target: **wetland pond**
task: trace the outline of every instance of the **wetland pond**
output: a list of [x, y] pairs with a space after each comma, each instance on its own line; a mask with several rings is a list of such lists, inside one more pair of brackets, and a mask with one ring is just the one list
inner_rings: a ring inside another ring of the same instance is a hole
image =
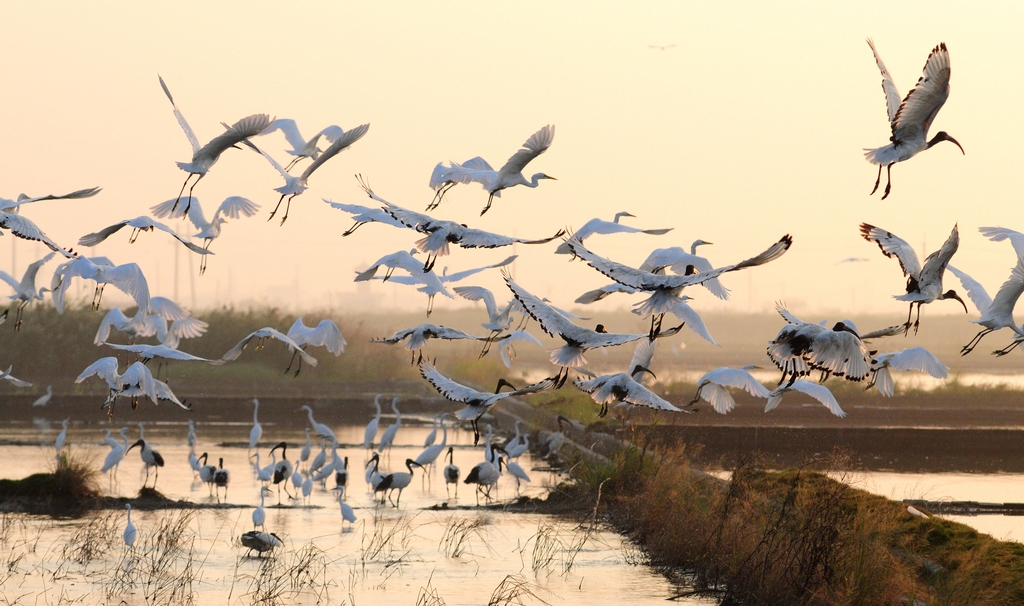
[[[343, 526], [333, 479], [315, 487], [306, 506], [283, 495], [279, 508], [276, 490], [265, 495], [266, 530], [280, 536], [284, 545], [263, 557], [249, 556], [238, 538], [253, 528], [251, 513], [259, 505], [260, 485], [246, 451], [251, 423], [197, 423], [196, 453], [208, 452], [210, 464], [222, 457], [231, 477], [226, 502], [234, 507], [152, 510], [132, 509], [132, 521], [140, 532], [133, 549], [126, 549], [122, 537], [127, 515], [124, 509], [88, 512], [83, 518], [63, 520], [7, 512], [0, 521], [0, 590], [4, 604], [486, 604], [490, 603], [609, 604], [661, 603], [686, 591], [646, 564], [644, 555], [623, 537], [599, 525], [595, 529], [549, 515], [507, 512], [498, 507], [477, 508], [473, 485], [458, 483], [458, 497], [447, 497], [440, 459], [425, 479], [418, 469], [398, 506], [376, 505], [363, 475], [368, 452], [361, 447], [364, 425], [335, 426], [340, 456], [350, 458], [346, 500], [359, 520]], [[20, 478], [52, 469], [59, 422], [38, 420], [0, 425], [0, 478]], [[186, 423], [147, 423], [144, 436], [166, 460], [155, 487], [168, 498], [215, 505], [208, 486], [196, 479], [187, 459]], [[560, 474], [526, 452], [518, 461], [532, 479], [518, 490], [507, 472], [492, 493], [493, 503], [507, 503], [519, 495], [542, 497], [560, 481]], [[382, 456], [381, 472], [405, 470], [404, 461], [417, 456], [430, 429], [430, 416], [405, 415], [392, 450]], [[122, 425], [74, 424], [67, 434], [73, 454], [91, 458], [98, 469], [109, 450], [102, 440], [105, 426], [117, 432]], [[121, 463], [113, 486], [104, 474], [97, 479], [105, 494], [133, 498], [142, 486], [142, 463], [135, 447]], [[268, 449], [280, 440], [289, 442], [288, 459], [296, 460], [305, 441], [303, 420], [291, 425], [264, 422], [260, 464], [268, 466]], [[472, 447], [473, 433], [458, 428], [447, 431], [463, 479], [483, 457], [483, 447]], [[676, 604], [714, 604], [711, 600], [682, 598]], [[139, 429], [132, 423], [128, 443], [135, 442]], [[394, 420], [386, 414], [381, 420], [381, 430]], [[312, 460], [320, 450], [315, 439]], [[446, 502], [449, 509], [433, 509]]]

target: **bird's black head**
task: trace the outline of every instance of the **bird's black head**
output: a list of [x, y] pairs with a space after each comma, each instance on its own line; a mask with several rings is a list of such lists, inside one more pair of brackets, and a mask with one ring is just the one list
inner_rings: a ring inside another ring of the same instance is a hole
[[927, 149], [942, 141], [948, 141], [954, 143], [961, 151], [965, 156], [965, 152], [962, 147], [958, 142], [958, 141], [949, 135], [944, 131], [939, 131], [932, 140], [927, 143]]
[[219, 458], [218, 467], [221, 469], [223, 469], [223, 458]]
[[839, 332], [843, 331], [851, 333], [859, 338], [858, 333], [852, 328], [844, 322], [840, 321], [834, 325], [832, 330], [835, 332]]
[[942, 295], [941, 299], [954, 299], [960, 302], [964, 306], [965, 313], [969, 313], [968, 309], [965, 303], [957, 293], [952, 288]]
[[510, 387], [514, 392], [517, 388], [512, 384], [503, 378], [499, 378], [498, 382], [494, 393], [498, 394], [503, 387]]
[[284, 452], [286, 452], [287, 444], [286, 442], [280, 442], [273, 447], [270, 452], [273, 452], [279, 448]]
[[651, 375], [655, 379], [657, 379], [656, 375], [649, 369], [639, 364], [637, 364], [630, 373], [630, 376], [635, 378], [638, 373], [647, 373]]
[[127, 449], [126, 452], [137, 446], [144, 448], [145, 444], [144, 440], [140, 438]]
[[597, 324], [595, 328], [595, 332], [600, 333], [607, 333], [607, 331], [603, 324]]

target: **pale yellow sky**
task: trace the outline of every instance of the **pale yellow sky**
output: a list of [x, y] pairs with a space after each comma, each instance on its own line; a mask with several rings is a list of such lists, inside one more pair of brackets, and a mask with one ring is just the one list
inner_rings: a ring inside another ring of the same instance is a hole
[[[228, 195], [243, 195], [263, 206], [258, 216], [226, 225], [205, 275], [194, 279], [198, 307], [264, 302], [302, 308], [351, 305], [352, 276], [381, 255], [411, 247], [418, 234], [371, 224], [345, 239], [339, 236], [352, 222], [320, 199], [369, 204], [352, 175], [362, 173], [381, 197], [420, 212], [433, 196], [426, 183], [435, 162], [483, 156], [497, 167], [531, 134], [548, 122], [557, 126], [554, 145], [527, 168], [558, 177], [534, 189], [508, 189], [485, 217], [478, 216], [487, 196], [478, 186], [458, 186], [434, 215], [509, 234], [536, 238], [626, 209], [634, 226], [676, 228], [669, 235], [596, 237], [587, 242], [597, 253], [635, 266], [655, 247], [688, 246], [697, 237], [717, 243], [702, 250], [716, 264], [729, 264], [761, 251], [787, 232], [794, 236], [793, 249], [777, 263], [722, 279], [735, 295], [727, 304], [692, 288], [697, 310], [765, 310], [780, 298], [801, 314], [888, 312], [901, 321], [906, 305], [890, 299], [905, 286], [897, 264], [859, 237], [857, 224], [870, 221], [932, 251], [959, 222], [962, 247], [952, 262], [995, 291], [1015, 261], [1008, 245], [988, 242], [976, 232], [984, 224], [1024, 229], [1020, 210], [1021, 64], [1019, 33], [1024, 7], [1010, 2], [968, 7], [962, 3], [631, 3], [376, 3], [366, 6], [315, 2], [295, 10], [276, 3], [182, 3], [20, 4], [0, 7], [0, 30], [4, 42], [0, 197], [57, 193], [95, 185], [105, 189], [91, 200], [40, 203], [23, 211], [57, 241], [71, 247], [84, 234], [140, 214], [177, 193], [185, 176], [173, 163], [190, 159], [190, 149], [156, 80], [161, 73], [202, 142], [220, 133], [219, 123], [259, 112], [295, 119], [308, 135], [331, 123], [347, 129], [369, 121], [368, 136], [315, 172], [283, 228], [266, 220], [282, 180], [263, 159], [247, 151], [230, 150], [195, 189], [208, 213]], [[863, 159], [863, 148], [887, 144], [889, 133], [879, 73], [864, 38], [871, 36], [903, 95], [916, 82], [931, 47], [946, 41], [952, 63], [951, 94], [931, 131], [946, 130], [963, 144], [966, 157], [948, 143], [893, 168], [893, 192], [885, 202], [868, 195], [877, 170]], [[550, 246], [520, 246], [515, 275], [523, 286], [564, 305], [607, 280], [581, 263], [569, 263]], [[147, 272], [153, 293], [173, 296], [174, 245], [165, 236], [148, 234], [129, 246], [127, 230], [95, 249], [119, 263], [137, 261]], [[437, 264], [459, 270], [502, 260], [511, 250], [456, 250]], [[388, 305], [425, 306], [425, 299], [410, 289], [375, 283], [369, 287]], [[185, 250], [181, 249], [180, 300], [191, 305]], [[19, 272], [41, 248], [19, 241], [16, 251]], [[274, 135], [258, 142], [285, 162], [284, 139]], [[473, 281], [508, 296], [497, 272]], [[0, 240], [0, 267], [10, 268], [11, 237]], [[954, 313], [959, 305], [938, 301], [929, 312]], [[622, 296], [598, 304], [611, 308], [636, 301]], [[846, 257], [869, 257], [869, 263], [836, 264]], [[40, 273], [48, 281], [54, 263]]]

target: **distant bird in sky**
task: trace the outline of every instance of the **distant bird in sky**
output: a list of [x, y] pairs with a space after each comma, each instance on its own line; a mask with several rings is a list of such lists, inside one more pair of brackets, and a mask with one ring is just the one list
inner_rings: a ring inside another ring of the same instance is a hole
[[158, 76], [161, 87], [172, 105], [174, 115], [192, 146], [193, 154], [191, 162], [176, 162], [177, 166], [188, 174], [174, 206], [176, 208], [185, 187], [195, 174], [197, 177], [190, 188], [184, 211], [187, 215], [191, 206], [193, 188], [202, 179], [217, 161], [224, 151], [266, 130], [273, 121], [267, 114], [254, 114], [240, 120], [226, 129], [224, 133], [214, 138], [204, 146], [200, 145], [198, 138], [178, 108], [162, 77]]
[[678, 44], [670, 44], [668, 45], [648, 45], [648, 48], [655, 50], [665, 51], [676, 47]]
[[8, 283], [15, 291], [9, 298], [20, 301], [17, 311], [17, 317], [14, 330], [18, 331], [22, 322], [23, 310], [30, 302], [37, 300], [42, 301], [44, 298], [43, 293], [49, 291], [44, 286], [36, 290], [35, 283], [39, 269], [53, 257], [55, 253], [51, 252], [41, 259], [29, 264], [20, 282], [6, 272], [0, 271], [0, 279]]
[[[188, 218], [199, 232], [193, 235], [194, 238], [200, 238], [204, 240], [203, 250], [208, 250], [212, 242], [221, 235], [222, 225], [228, 222], [226, 218], [236, 219], [255, 215], [260, 206], [243, 197], [237, 196], [230, 196], [222, 202], [214, 213], [212, 220], [207, 222], [198, 198], [192, 197], [190, 208], [178, 207], [176, 198], [151, 207], [150, 211], [158, 218], [179, 218], [187, 215]], [[201, 256], [200, 274], [205, 272], [207, 261], [207, 256]]]
[[246, 336], [230, 350], [223, 355], [221, 359], [225, 361], [231, 361], [237, 359], [249, 343], [255, 339], [257, 342], [255, 350], [259, 351], [267, 339], [272, 338], [276, 339], [286, 344], [290, 350], [298, 354], [307, 365], [314, 366], [318, 364], [317, 360], [302, 349], [300, 345], [283, 333], [271, 327], [265, 327], [252, 332]]
[[305, 158], [317, 159], [322, 152], [317, 146], [318, 140], [322, 137], [332, 144], [343, 134], [343, 130], [335, 125], [327, 126], [307, 141], [301, 134], [298, 127], [293, 119], [282, 118], [274, 121], [260, 136], [265, 136], [276, 131], [281, 131], [292, 148], [286, 152], [295, 158], [284, 168], [289, 171], [296, 163]]
[[82, 236], [78, 242], [79, 246], [96, 246], [118, 231], [127, 226], [133, 228], [128, 243], [134, 243], [140, 231], [151, 231], [158, 229], [169, 234], [189, 249], [200, 255], [214, 254], [209, 251], [179, 236], [175, 230], [162, 223], [158, 222], [147, 216], [141, 216], [136, 218], [122, 221], [114, 224], [99, 231]]
[[882, 87], [886, 98], [888, 119], [891, 125], [891, 143], [882, 147], [865, 149], [865, 157], [871, 163], [880, 166], [872, 194], [878, 189], [883, 165], [887, 172], [887, 183], [882, 197], [883, 201], [889, 195], [891, 187], [891, 166], [897, 162], [906, 160], [942, 141], [951, 141], [964, 153], [962, 146], [944, 131], [940, 131], [929, 141], [927, 136], [930, 126], [949, 95], [950, 65], [949, 55], [945, 43], [941, 43], [933, 49], [926, 62], [923, 75], [901, 103], [898, 89], [875, 48], [870, 37], [867, 41], [872, 51], [882, 76]]
[[455, 329], [428, 323], [424, 323], [414, 327], [400, 330], [388, 337], [371, 339], [376, 343], [394, 344], [404, 340], [406, 349], [413, 352], [412, 363], [415, 363], [417, 353], [423, 349], [429, 339], [458, 340], [486, 340], [487, 337], [472, 335]]
[[266, 158], [285, 180], [285, 185], [274, 190], [282, 194], [269, 219], [274, 217], [278, 210], [281, 202], [288, 197], [285, 213], [281, 221], [281, 226], [287, 220], [290, 207], [291, 200], [302, 193], [308, 188], [307, 183], [309, 177], [323, 164], [339, 153], [345, 150], [365, 135], [369, 128], [369, 124], [363, 124], [344, 133], [332, 144], [325, 150], [297, 177], [292, 175], [268, 154], [247, 140], [247, 144]]
[[59, 195], [47, 195], [36, 197], [30, 197], [22, 193], [14, 200], [0, 198], [0, 211], [8, 211], [17, 214], [21, 205], [39, 201], [65, 199], [81, 199], [94, 196], [102, 190], [98, 187], [93, 187], [72, 192], [67, 194]]
[[450, 180], [460, 183], [480, 183], [489, 194], [487, 203], [480, 215], [484, 215], [491, 206], [494, 197], [499, 197], [502, 190], [518, 185], [536, 188], [541, 179], [556, 179], [544, 173], [536, 173], [528, 181], [522, 172], [528, 163], [546, 151], [552, 145], [555, 129], [554, 125], [547, 125], [535, 133], [524, 143], [522, 148], [510, 157], [508, 161], [497, 172], [490, 168], [477, 168], [458, 165], [451, 165]]
[[860, 226], [860, 233], [867, 241], [876, 243], [884, 254], [891, 258], [895, 256], [899, 263], [904, 275], [908, 277], [906, 294], [893, 296], [898, 300], [911, 302], [905, 329], [906, 335], [911, 327], [910, 318], [916, 303], [917, 317], [913, 326], [916, 335], [918, 329], [921, 305], [937, 300], [954, 299], [962, 304], [967, 314], [967, 306], [954, 289], [942, 293], [942, 281], [945, 269], [959, 245], [958, 226], [954, 227], [946, 241], [939, 250], [929, 254], [922, 266], [913, 248], [904, 240], [885, 230], [863, 222]]

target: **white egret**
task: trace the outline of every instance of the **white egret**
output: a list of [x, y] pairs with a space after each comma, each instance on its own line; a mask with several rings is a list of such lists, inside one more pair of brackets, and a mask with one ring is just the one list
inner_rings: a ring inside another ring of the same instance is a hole
[[303, 350], [300, 345], [283, 333], [271, 327], [265, 327], [252, 332], [241, 340], [230, 350], [220, 358], [225, 361], [232, 361], [238, 358], [247, 345], [254, 339], [257, 341], [255, 349], [257, 351], [263, 348], [264, 343], [267, 339], [272, 338], [279, 340], [288, 346], [290, 350], [298, 354], [303, 361], [311, 366], [317, 366], [317, 360]]
[[871, 195], [877, 191], [880, 181], [882, 166], [887, 169], [887, 184], [882, 197], [883, 201], [889, 195], [891, 187], [891, 166], [897, 162], [906, 160], [942, 141], [951, 141], [964, 153], [962, 146], [944, 131], [940, 131], [929, 141], [927, 136], [930, 125], [949, 96], [950, 64], [949, 55], [945, 43], [941, 43], [932, 50], [926, 62], [922, 76], [914, 87], [901, 102], [899, 93], [892, 78], [881, 59], [870, 37], [867, 41], [873, 53], [882, 77], [882, 87], [886, 98], [888, 119], [891, 127], [891, 143], [882, 147], [865, 149], [865, 158], [871, 163], [879, 166], [878, 175]]
[[322, 200], [333, 208], [349, 214], [354, 222], [353, 226], [342, 233], [342, 236], [348, 236], [355, 232], [358, 228], [364, 224], [372, 222], [378, 222], [395, 227], [404, 227], [402, 223], [394, 218], [380, 207], [369, 207], [352, 204], [339, 203], [324, 199]]
[[338, 501], [343, 522], [343, 531], [344, 529], [344, 522], [346, 521], [353, 525], [357, 518], [352, 507], [344, 501], [345, 491], [345, 487], [343, 486], [338, 488], [339, 492]]
[[136, 527], [131, 520], [131, 505], [126, 503], [127, 517], [127, 523], [122, 535], [123, 540], [126, 546], [130, 549], [132, 548], [137, 538], [138, 532]]
[[101, 473], [107, 473], [112, 469], [115, 471], [110, 476], [112, 484], [116, 479], [117, 470], [127, 451], [128, 447], [128, 439], [127, 434], [129, 430], [127, 427], [121, 427], [120, 434], [123, 443], [114, 442], [111, 446], [110, 452], [108, 453], [100, 470]]
[[258, 136], [265, 136], [277, 131], [282, 132], [288, 142], [292, 146], [292, 150], [286, 150], [288, 154], [294, 156], [293, 160], [284, 168], [289, 171], [296, 163], [305, 158], [316, 160], [322, 152], [317, 145], [321, 136], [332, 145], [343, 133], [342, 129], [334, 124], [326, 127], [307, 141], [301, 134], [294, 120], [285, 118], [280, 118], [273, 121], [269, 127]]
[[429, 323], [424, 323], [417, 326], [401, 330], [388, 337], [371, 339], [376, 343], [394, 344], [405, 341], [404, 347], [412, 353], [411, 363], [415, 363], [417, 353], [423, 349], [429, 339], [456, 340], [487, 340], [487, 337], [473, 335], [454, 329]]
[[291, 200], [305, 191], [308, 187], [307, 182], [312, 173], [334, 156], [345, 150], [365, 135], [369, 128], [369, 124], [363, 124], [343, 133], [326, 149], [297, 177], [292, 175], [268, 154], [248, 141], [247, 144], [266, 158], [285, 180], [285, 185], [275, 189], [281, 196], [275, 208], [271, 213], [270, 220], [274, 217], [278, 210], [281, 203], [287, 195], [288, 199], [285, 212], [280, 225], [287, 221]]
[[488, 168], [479, 168], [471, 166], [452, 165], [449, 180], [461, 183], [479, 182], [489, 194], [487, 203], [480, 215], [484, 215], [489, 209], [494, 197], [499, 197], [502, 190], [518, 185], [536, 188], [541, 179], [556, 179], [544, 173], [536, 173], [528, 181], [522, 172], [526, 165], [549, 148], [552, 144], [555, 130], [554, 125], [546, 125], [534, 134], [524, 143], [522, 148], [510, 157], [508, 161], [498, 171]]
[[[323, 346], [337, 357], [343, 353], [347, 344], [337, 324], [332, 319], [323, 319], [314, 327], [308, 327], [303, 323], [303, 319], [300, 315], [289, 329], [286, 336], [290, 338], [304, 350], [309, 346]], [[296, 351], [284, 373], [288, 373], [297, 355]], [[301, 358], [294, 376], [298, 375], [301, 369]]]
[[15, 291], [9, 298], [20, 301], [17, 310], [17, 316], [14, 330], [18, 331], [22, 322], [23, 310], [31, 302], [37, 300], [42, 301], [44, 298], [43, 293], [49, 290], [43, 286], [37, 290], [35, 286], [36, 277], [41, 266], [48, 262], [56, 254], [52, 252], [40, 259], [29, 264], [20, 282], [8, 273], [0, 271], [0, 279], [8, 283]]
[[436, 440], [436, 436], [438, 428], [438, 419], [444, 415], [433, 415], [432, 422], [432, 430], [428, 434], [424, 441], [424, 447], [426, 448], [432, 446]]
[[[449, 166], [445, 167], [443, 161], [437, 164], [432, 172], [428, 185], [435, 193], [434, 198], [425, 210], [429, 211], [435, 209], [443, 200], [445, 194], [460, 182], [453, 179], [452, 174], [454, 170], [472, 170], [493, 171], [493, 167], [482, 157], [477, 156], [461, 163], [449, 162]], [[494, 195], [500, 198], [500, 192]]]
[[946, 268], [959, 279], [967, 294], [981, 315], [980, 319], [972, 322], [985, 328], [961, 348], [961, 356], [966, 355], [972, 351], [988, 333], [1004, 328], [1009, 328], [1019, 335], [1024, 337], [1024, 328], [1016, 324], [1013, 315], [1013, 310], [1024, 289], [1024, 258], [1019, 258], [1009, 277], [998, 290], [993, 300], [983, 286], [965, 273], [948, 264]]
[[266, 516], [265, 507], [265, 494], [269, 489], [265, 486], [261, 486], [260, 491], [260, 505], [253, 510], [251, 517], [254, 527], [254, 529], [262, 527], [265, 527], [265, 520]]
[[[246, 198], [238, 196], [232, 196], [225, 199], [218, 207], [210, 221], [206, 219], [198, 198], [191, 198], [191, 205], [187, 210], [187, 217], [199, 232], [191, 237], [204, 239], [203, 250], [208, 250], [213, 241], [221, 235], [222, 227], [229, 218], [233, 220], [241, 218], [254, 216], [260, 207]], [[186, 216], [186, 208], [177, 206], [178, 199], [172, 199], [151, 207], [150, 211], [158, 218], [178, 218]], [[205, 253], [201, 258], [200, 275], [206, 271], [207, 257]]]
[[52, 385], [48, 385], [46, 389], [46, 393], [35, 400], [32, 404], [33, 407], [39, 407], [44, 406], [49, 403], [53, 395], [53, 389]]
[[383, 433], [376, 450], [381, 453], [386, 449], [390, 449], [393, 445], [393, 443], [398, 431], [401, 427], [401, 414], [397, 406], [397, 402], [401, 399], [398, 397], [393, 397], [391, 403], [391, 408], [395, 414], [395, 422], [387, 427]]
[[53, 275], [50, 288], [53, 301], [58, 313], [63, 313], [65, 294], [73, 278], [77, 277], [96, 281], [96, 286], [92, 306], [94, 310], [99, 309], [104, 287], [109, 283], [132, 297], [141, 310], [148, 311], [150, 304], [150, 293], [147, 280], [139, 265], [134, 262], [116, 266], [106, 257], [77, 257], [58, 266]]
[[738, 388], [746, 391], [752, 396], [760, 398], [768, 398], [770, 394], [769, 390], [750, 374], [750, 370], [758, 368], [754, 365], [747, 365], [740, 368], [720, 367], [706, 373], [698, 379], [696, 393], [692, 401], [691, 405], [703, 399], [711, 404], [715, 411], [721, 414], [726, 414], [735, 407], [735, 401], [726, 387]]
[[259, 441], [262, 436], [262, 427], [258, 421], [258, 415], [259, 401], [255, 397], [252, 402], [254, 406], [253, 417], [253, 425], [250, 431], [248, 447], [249, 451], [257, 447]]
[[300, 456], [299, 460], [300, 464], [307, 463], [311, 454], [312, 443], [311, 442], [310, 430], [307, 426], [305, 429], [305, 435], [306, 439], [304, 444], [300, 452]]
[[876, 243], [884, 254], [891, 258], [895, 256], [899, 263], [904, 275], [908, 277], [906, 294], [893, 296], [898, 300], [911, 302], [905, 329], [905, 335], [911, 328], [910, 318], [916, 303], [917, 307], [917, 317], [913, 326], [916, 335], [918, 329], [921, 305], [937, 300], [954, 299], [962, 304], [966, 314], [968, 310], [966, 305], [953, 288], [942, 293], [942, 281], [945, 268], [958, 248], [959, 242], [958, 230], [956, 225], [940, 249], [928, 255], [922, 267], [912, 247], [904, 240], [885, 230], [863, 222], [860, 226], [860, 233], [867, 241]]
[[[644, 229], [636, 228], [622, 224], [618, 221], [623, 217], [636, 217], [630, 213], [622, 211], [615, 214], [614, 220], [610, 222], [596, 218], [590, 220], [572, 234], [572, 237], [581, 242], [591, 235], [608, 235], [618, 233], [642, 233], [650, 235], [663, 235], [674, 228], [650, 229]], [[567, 244], [563, 242], [556, 250], [555, 254], [572, 254]]]
[[93, 233], [87, 234], [81, 237], [78, 242], [79, 246], [96, 246], [126, 226], [134, 228], [129, 239], [129, 243], [134, 243], [141, 231], [151, 231], [158, 229], [169, 234], [190, 250], [201, 255], [213, 254], [211, 251], [192, 243], [178, 235], [174, 229], [147, 216], [140, 216], [133, 219], [129, 219], [119, 222]]
[[827, 408], [837, 417], [844, 418], [846, 415], [829, 389], [823, 385], [803, 380], [796, 380], [789, 384], [778, 387], [772, 391], [765, 407], [765, 413], [769, 412], [778, 406], [786, 392], [795, 391], [806, 394], [817, 400]]
[[911, 370], [925, 372], [937, 379], [946, 379], [949, 368], [924, 347], [915, 347], [896, 352], [891, 352], [876, 354], [871, 366], [872, 376], [868, 389], [872, 386], [877, 386], [879, 393], [884, 397], [892, 397], [894, 393], [894, 382], [891, 375], [890, 369], [907, 371]]
[[65, 418], [62, 422], [62, 431], [58, 435], [55, 441], [55, 449], [59, 457], [61, 451], [64, 447], [66, 443], [67, 433], [68, 428], [69, 424], [69, 419]]
[[30, 197], [23, 193], [18, 196], [16, 200], [0, 198], [0, 211], [6, 211], [10, 210], [13, 213], [19, 213], [20, 205], [40, 201], [64, 199], [81, 199], [94, 196], [100, 192], [102, 188], [96, 187], [78, 190], [68, 194], [58, 195], [47, 195], [36, 197]]
[[368, 449], [372, 447], [378, 428], [382, 412], [379, 400], [380, 400], [382, 394], [377, 394], [374, 399], [373, 404], [376, 409], [376, 415], [367, 425], [364, 431], [364, 440], [362, 445], [364, 449]]
[[158, 76], [161, 87], [171, 103], [175, 117], [192, 146], [193, 154], [191, 162], [176, 162], [177, 166], [188, 174], [174, 206], [179, 202], [184, 189], [193, 175], [198, 175], [189, 190], [188, 200], [184, 208], [186, 214], [190, 210], [193, 190], [198, 181], [202, 179], [216, 162], [224, 151], [265, 131], [273, 121], [267, 114], [254, 114], [240, 120], [232, 126], [226, 128], [225, 132], [211, 140], [205, 146], [201, 146], [194, 132], [178, 108], [168, 88], [162, 78]]
[[337, 443], [337, 439], [330, 427], [325, 424], [316, 422], [313, 417], [312, 408], [307, 405], [303, 405], [300, 409], [306, 411], [310, 425], [316, 435], [321, 438], [330, 440], [335, 443]]
[[415, 458], [415, 462], [422, 467], [432, 466], [440, 455], [447, 447], [447, 428], [444, 424], [444, 418], [448, 415], [445, 413], [440, 416], [440, 423], [443, 433], [443, 437], [441, 443], [437, 444], [432, 444], [428, 446]]

